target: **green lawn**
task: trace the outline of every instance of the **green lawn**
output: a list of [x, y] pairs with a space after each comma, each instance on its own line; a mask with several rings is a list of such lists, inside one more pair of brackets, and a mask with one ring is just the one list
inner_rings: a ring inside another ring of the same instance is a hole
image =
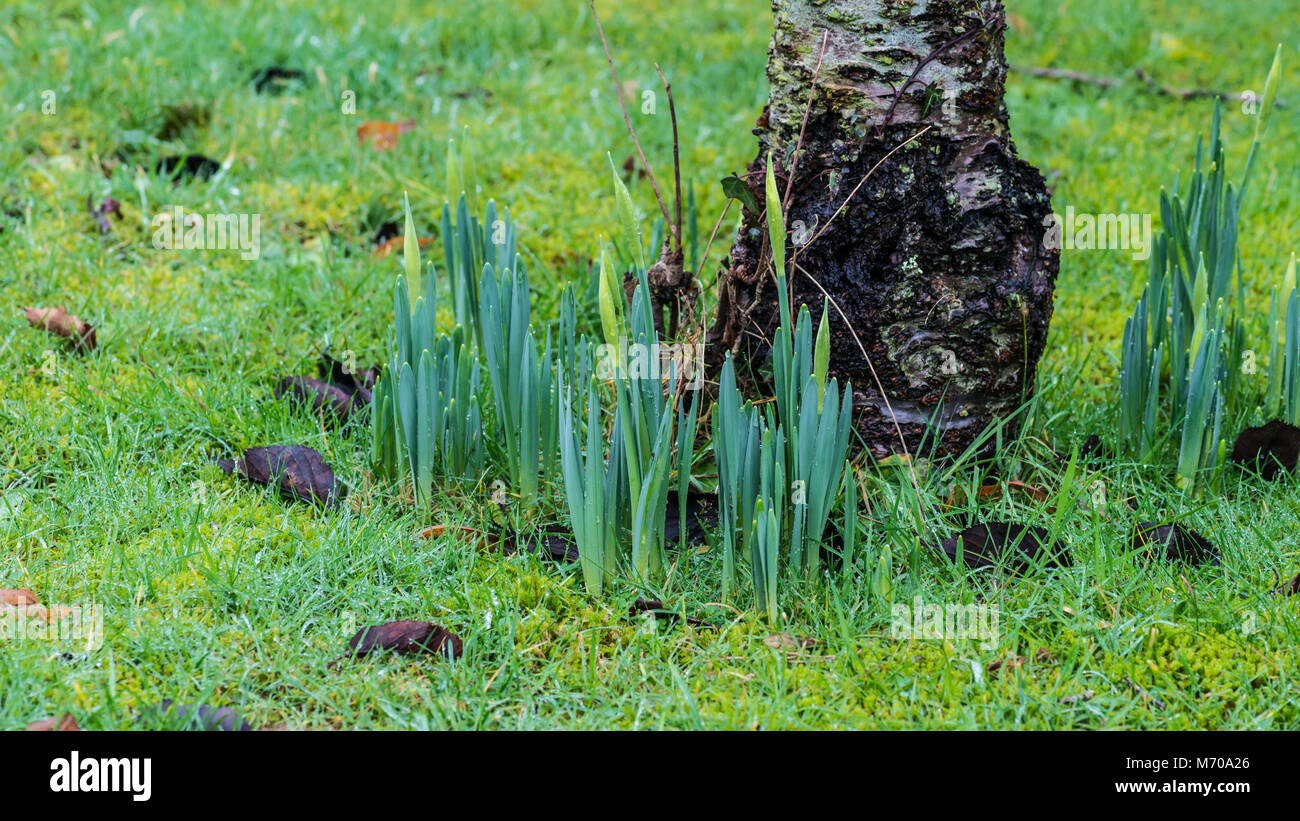
[[[1061, 528], [1077, 560], [1073, 569], [993, 586], [916, 552], [918, 525], [891, 502], [898, 477], [880, 476], [869, 512], [871, 544], [893, 549], [895, 602], [995, 603], [1000, 617], [998, 645], [890, 638], [891, 606], [856, 573], [786, 589], [779, 627], [758, 617], [747, 594], [722, 607], [716, 550], [682, 556], [659, 588], [625, 582], [603, 600], [586, 595], [575, 567], [478, 551], [451, 538], [418, 540], [425, 524], [405, 499], [369, 479], [365, 427], [339, 429], [269, 398], [279, 376], [310, 373], [326, 341], [368, 363], [383, 360], [399, 256], [372, 258], [370, 235], [409, 196], [422, 234], [434, 237], [444, 195], [446, 140], [470, 127], [482, 190], [512, 209], [531, 266], [535, 311], [551, 319], [560, 282], [587, 278], [586, 263], [616, 229], [606, 151], [618, 165], [632, 152], [591, 16], [583, 3], [536, 0], [464, 4], [412, 2], [155, 4], [16, 1], [0, 11], [0, 300], [0, 427], [6, 447], [0, 472], [0, 588], [32, 588], [44, 603], [98, 602], [105, 610], [103, 649], [64, 657], [43, 641], [10, 642], [0, 654], [0, 730], [70, 710], [85, 729], [127, 728], [139, 710], [164, 698], [236, 707], [255, 725], [300, 728], [1295, 728], [1299, 599], [1267, 595], [1300, 570], [1295, 480], [1267, 486], [1229, 471], [1204, 498], [1184, 498], [1173, 488], [1171, 464], [1093, 463], [1076, 480], [1105, 485], [1106, 509], [1064, 511]], [[1006, 96], [1019, 151], [1048, 175], [1058, 212], [1151, 212], [1208, 127], [1213, 103], [1154, 96], [1132, 74], [1139, 65], [1169, 86], [1259, 91], [1278, 37], [1284, 39], [1282, 89], [1240, 234], [1244, 271], [1259, 324], [1300, 229], [1300, 57], [1292, 1], [1011, 0], [1010, 62], [1126, 78], [1114, 91], [1012, 72]], [[724, 206], [718, 180], [752, 159], [771, 19], [766, 4], [734, 0], [668, 4], [626, 0], [602, 17], [624, 81], [656, 89], [655, 62], [671, 77], [682, 129], [682, 162], [706, 233]], [[1055, 494], [1062, 469], [1047, 448], [1065, 452], [1091, 432], [1114, 434], [1118, 337], [1147, 270], [1123, 252], [1065, 252], [1034, 424], [1004, 467]], [[258, 444], [302, 443], [323, 452], [351, 491], [340, 509], [328, 513], [231, 480], [209, 461]], [[261, 213], [261, 254], [155, 251], [148, 218], [175, 204], [197, 212]], [[442, 622], [465, 639], [458, 663], [376, 656], [327, 668], [357, 626], [405, 618]], [[1223, 551], [1222, 567], [1185, 570], [1122, 554], [1133, 521], [1177, 516], [1212, 537]], [[60, 304], [98, 326], [99, 352], [80, 357], [26, 324], [21, 307]], [[234, 161], [221, 180], [176, 186], [152, 176], [138, 185], [131, 165], [186, 151]], [[433, 521], [479, 525], [488, 514], [491, 474], [477, 487], [448, 487]], [[637, 596], [660, 598], [719, 625], [711, 631], [627, 617]], [[661, 96], [657, 116], [632, 115], [661, 180], [671, 169], [671, 136]], [[269, 63], [304, 69], [307, 85], [282, 97], [254, 94], [248, 77]], [[388, 153], [358, 143], [353, 129], [364, 120], [417, 120]], [[1228, 103], [1224, 123], [1230, 166], [1239, 173], [1255, 122]], [[210, 116], [162, 141], [163, 106], [204, 105]], [[537, 508], [511, 507], [517, 525], [564, 521], [559, 495]], [[990, 514], [1046, 523], [1046, 507], [1014, 498], [993, 504]], [[111, 194], [124, 215], [101, 237], [85, 207]], [[966, 523], [967, 509], [919, 529], [922, 544]], [[953, 476], [936, 465], [922, 490], [943, 501]], [[798, 649], [771, 646], [774, 631], [816, 640]], [[657, 211], [646, 183], [631, 192], [645, 215]], [[341, 113], [342, 89], [356, 91], [356, 115]], [[126, 158], [106, 179], [99, 167], [120, 150]], [[53, 90], [54, 112], [42, 113], [43, 91]]]

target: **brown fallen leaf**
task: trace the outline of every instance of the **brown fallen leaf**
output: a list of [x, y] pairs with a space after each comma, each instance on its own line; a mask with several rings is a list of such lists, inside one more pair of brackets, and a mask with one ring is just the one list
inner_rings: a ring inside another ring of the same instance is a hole
[[71, 341], [78, 352], [92, 351], [97, 347], [96, 331], [90, 324], [70, 313], [62, 305], [53, 308], [25, 307], [24, 311], [27, 321], [34, 328], [46, 331]]
[[34, 593], [29, 589], [0, 589], [0, 604], [19, 606], [33, 605], [38, 604], [38, 600]]
[[518, 539], [508, 533], [502, 535], [497, 549], [505, 556], [510, 556], [523, 553], [534, 553], [562, 562], [578, 562], [580, 557], [576, 543], [570, 535], [558, 533], [533, 533]]
[[446, 628], [430, 622], [401, 620], [360, 629], [349, 642], [352, 655], [361, 656], [380, 651], [389, 651], [401, 654], [427, 653], [444, 655], [450, 658], [459, 658], [463, 653], [463, 641]]
[[345, 363], [335, 359], [327, 354], [323, 354], [318, 364], [318, 375], [320, 379], [353, 394], [358, 394], [368, 405], [372, 400], [372, 392], [376, 384], [380, 368], [350, 369]]
[[457, 540], [473, 546], [480, 546], [490, 550], [490, 533], [467, 526], [455, 525], [436, 525], [422, 529], [417, 534], [417, 539], [422, 540], [438, 539], [450, 531], [457, 536]]
[[[52, 624], [55, 622], [72, 615], [73, 611], [70, 607], [64, 606], [55, 606], [49, 608], [43, 607], [39, 607], [38, 615], [48, 624]], [[33, 608], [29, 608], [29, 613]]]
[[531, 553], [560, 562], [577, 562], [580, 558], [576, 543], [570, 534], [558, 533], [531, 533], [518, 538], [514, 533], [494, 527], [486, 531], [467, 526], [455, 525], [433, 525], [417, 532], [417, 539], [433, 539], [444, 535], [449, 531], [459, 531], [462, 541], [480, 546], [488, 552], [495, 552], [508, 557], [527, 553]]
[[989, 521], [976, 524], [934, 545], [955, 562], [960, 551], [962, 563], [969, 569], [989, 568], [1004, 564], [1014, 573], [1022, 573], [1029, 570], [1036, 564], [1064, 567], [1072, 564], [1072, 559], [1064, 546], [1054, 542], [1049, 543], [1048, 533], [1043, 527], [1022, 525], [1014, 522]]
[[319, 378], [300, 376], [283, 377], [272, 391], [276, 399], [288, 397], [318, 413], [325, 413], [343, 422], [364, 414], [372, 401], [378, 368], [357, 370], [355, 366], [335, 359], [326, 353], [322, 355], [317, 365]]
[[363, 123], [357, 127], [356, 131], [359, 142], [370, 142], [376, 150], [390, 150], [396, 146], [399, 136], [412, 130], [415, 126], [415, 119], [400, 122], [370, 121]]
[[250, 81], [256, 93], [277, 96], [285, 92], [301, 87], [307, 83], [307, 75], [299, 69], [275, 65], [271, 65], [255, 71]]
[[219, 467], [230, 476], [236, 473], [251, 482], [264, 485], [276, 484], [284, 495], [332, 507], [336, 504], [340, 495], [340, 488], [333, 471], [316, 450], [300, 445], [277, 446], [250, 447], [238, 461], [219, 459], [215, 460]]
[[1273, 420], [1262, 426], [1248, 428], [1240, 433], [1229, 456], [1229, 461], [1256, 472], [1265, 480], [1271, 480], [1291, 474], [1295, 470], [1300, 453], [1300, 428], [1279, 420]]
[[1085, 440], [1079, 451], [1079, 461], [1090, 459], [1096, 457], [1103, 457], [1107, 455], [1101, 439], [1099, 435], [1094, 433], [1089, 435]]
[[6, 617], [17, 616], [27, 620], [34, 619], [39, 619], [48, 624], [52, 624], [72, 614], [74, 610], [65, 606], [57, 606], [50, 608], [38, 603], [22, 605], [0, 604], [0, 614]]
[[[685, 509], [686, 531], [686, 541], [689, 546], [707, 545], [706, 531], [718, 524], [717, 497], [715, 493], [705, 493], [689, 488], [687, 494]], [[678, 495], [675, 491], [669, 493], [665, 510], [664, 529], [665, 542], [669, 549], [678, 547], [681, 542], [681, 524], [682, 518], [678, 503]]]
[[1004, 670], [1011, 670], [1021, 668], [1028, 660], [1022, 656], [1013, 656], [1006, 659], [1001, 659], [990, 663], [987, 668], [988, 673], [993, 676]]
[[1285, 596], [1300, 594], [1300, 574], [1297, 574], [1294, 578], [1280, 586], [1272, 591], [1272, 595]]
[[[1046, 502], [1049, 494], [1043, 489], [1018, 480], [1010, 480], [1004, 484], [995, 480], [990, 480], [980, 485], [976, 490], [975, 494], [977, 502], [996, 499], [1018, 495], [1026, 497], [1040, 503]], [[957, 484], [946, 501], [946, 505], [951, 508], [964, 506], [968, 500], [965, 488]]]
[[70, 713], [65, 713], [61, 716], [52, 717], [30, 723], [25, 727], [25, 731], [80, 731], [81, 729]]
[[1047, 491], [1041, 488], [1016, 480], [1012, 480], [1007, 483], [1008, 490], [1013, 490], [1028, 496], [1038, 502], [1045, 502], [1048, 497]]
[[[372, 257], [379, 259], [385, 258], [395, 251], [403, 250], [404, 246], [404, 237], [398, 236], [385, 241], [372, 252]], [[434, 240], [431, 238], [418, 238], [418, 244], [422, 249], [432, 244]]]
[[157, 704], [142, 711], [138, 721], [168, 729], [194, 731], [252, 731], [254, 728], [231, 708], [215, 708], [208, 705], [196, 705], [178, 704], [167, 698]]
[[453, 96], [462, 99], [468, 99], [478, 97], [484, 99], [489, 99], [494, 95], [491, 90], [481, 86], [472, 86], [467, 88], [458, 90], [453, 92]]
[[1161, 558], [1171, 562], [1181, 562], [1194, 565], [1210, 564], [1220, 565], [1219, 549], [1207, 538], [1198, 532], [1177, 522], [1158, 524], [1151, 522], [1139, 522], [1134, 528], [1130, 542], [1131, 549], [1143, 552], [1148, 559]]
[[317, 413], [324, 412], [341, 421], [346, 421], [355, 413], [361, 410], [366, 403], [359, 401], [355, 401], [353, 396], [341, 388], [310, 377], [302, 376], [282, 378], [272, 391], [276, 399], [289, 398]]
[[[1098, 434], [1092, 433], [1086, 437], [1083, 443], [1079, 446], [1077, 459], [1080, 464], [1092, 461], [1104, 461], [1110, 459], [1112, 455]], [[1068, 463], [1073, 455], [1073, 450], [1066, 448], [1056, 456], [1055, 463], [1064, 465]]]
[[[376, 249], [391, 238], [404, 236], [404, 222], [395, 219], [391, 219], [382, 222], [374, 229], [374, 233], [370, 241], [372, 248]], [[370, 223], [363, 223], [360, 229], [364, 232], [370, 230]]]
[[[964, 486], [957, 483], [945, 501], [945, 505], [950, 508], [964, 506], [969, 500]], [[1000, 495], [1000, 486], [996, 480], [987, 480], [976, 489], [976, 500], [982, 499]]]
[[794, 651], [810, 647], [818, 643], [817, 640], [804, 637], [796, 637], [786, 631], [769, 635], [762, 640], [766, 646], [775, 649], [781, 649], [789, 651]]

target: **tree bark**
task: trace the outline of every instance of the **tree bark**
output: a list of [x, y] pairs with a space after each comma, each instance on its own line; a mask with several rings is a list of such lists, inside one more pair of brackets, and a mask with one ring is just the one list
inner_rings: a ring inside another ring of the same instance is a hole
[[[893, 452], [961, 453], [989, 423], [1013, 413], [1032, 393], [1034, 374], [1047, 334], [1060, 252], [1043, 245], [1052, 206], [1042, 174], [1017, 156], [1003, 99], [1006, 73], [1002, 3], [965, 0], [772, 0], [776, 26], [769, 53], [770, 102], [755, 130], [760, 149], [745, 178], [761, 204], [767, 153], [771, 150], [781, 194], [794, 174], [786, 215], [788, 272], [793, 305], [808, 304], [816, 321], [828, 292], [832, 335], [830, 374], [853, 385], [856, 429], [877, 458]], [[778, 316], [775, 281], [761, 216], [747, 211], [719, 284], [719, 310], [707, 336], [709, 365], [719, 367], [727, 350], [761, 384]]]

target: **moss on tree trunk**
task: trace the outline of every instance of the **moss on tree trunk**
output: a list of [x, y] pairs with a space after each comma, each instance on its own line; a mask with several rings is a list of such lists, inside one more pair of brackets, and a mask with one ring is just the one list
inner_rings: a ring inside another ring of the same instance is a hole
[[[993, 420], [1008, 415], [1033, 393], [1033, 375], [1047, 335], [1059, 255], [1042, 244], [1051, 203], [1041, 173], [1016, 155], [1005, 106], [1004, 12], [1001, 3], [940, 0], [774, 0], [775, 30], [769, 53], [770, 102], [756, 129], [760, 147], [747, 179], [761, 200], [761, 176], [771, 149], [783, 193], [803, 128], [786, 222], [793, 304], [807, 303], [817, 318], [827, 291], [853, 328], [830, 306], [832, 334], [831, 374], [854, 385], [856, 427], [875, 456], [901, 451], [900, 428], [908, 451], [960, 452]], [[775, 282], [760, 216], [748, 212], [720, 281], [718, 314], [707, 338], [710, 364], [716, 367], [730, 349], [760, 382], [777, 321]], [[859, 339], [885, 390], [882, 397], [858, 343]]]

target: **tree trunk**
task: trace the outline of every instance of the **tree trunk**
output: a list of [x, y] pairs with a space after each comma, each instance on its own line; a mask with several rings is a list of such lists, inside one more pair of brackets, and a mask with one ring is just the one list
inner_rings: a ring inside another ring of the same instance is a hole
[[[786, 211], [788, 272], [794, 307], [806, 302], [816, 323], [828, 292], [832, 334], [830, 374], [853, 384], [856, 428], [875, 457], [894, 452], [961, 453], [990, 422], [1008, 415], [1032, 394], [1035, 369], [1047, 335], [1060, 253], [1043, 245], [1052, 207], [1042, 174], [1017, 156], [1003, 99], [1006, 70], [1002, 3], [946, 0], [773, 0], [775, 30], [769, 54], [770, 103], [758, 123], [759, 151], [746, 179], [761, 204], [767, 153], [771, 150], [783, 196], [793, 164], [794, 178]], [[761, 216], [748, 211], [720, 281], [718, 314], [707, 336], [709, 365], [718, 367], [727, 351], [735, 352], [739, 369], [760, 383], [778, 317], [775, 282]]]

